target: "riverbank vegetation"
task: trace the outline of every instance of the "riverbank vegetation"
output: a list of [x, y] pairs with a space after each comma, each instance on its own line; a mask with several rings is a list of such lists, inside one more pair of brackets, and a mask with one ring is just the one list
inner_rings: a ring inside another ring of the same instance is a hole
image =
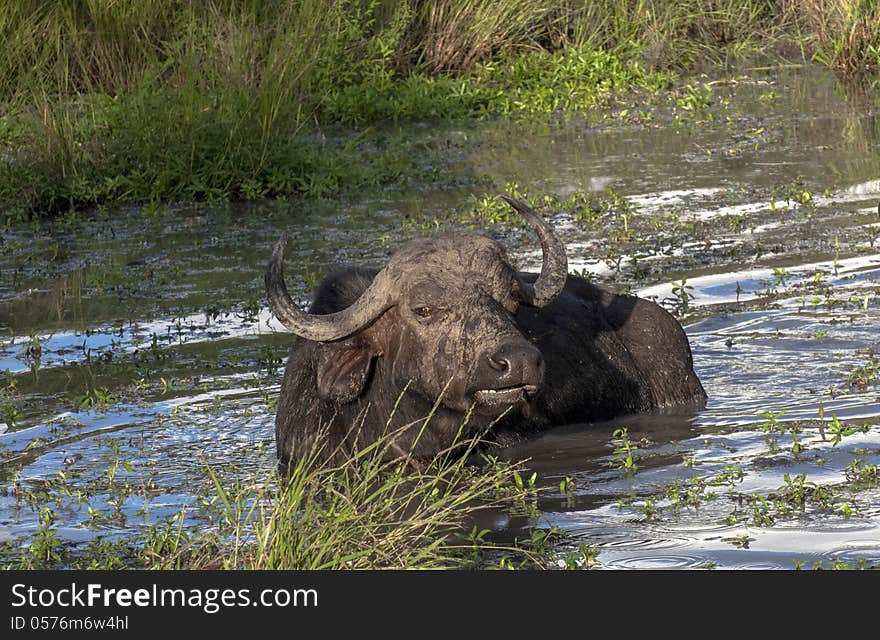
[[677, 76], [706, 63], [727, 66], [757, 57], [820, 62], [850, 75], [880, 64], [880, 4], [874, 0], [674, 0], [603, 0], [598, 2], [533, 0], [423, 2], [419, 0], [302, 0], [290, 3], [164, 0], [156, 3], [91, 1], [55, 3], [27, 0], [0, 6], [0, 29], [5, 55], [0, 56], [0, 210], [5, 218], [20, 219], [116, 203], [265, 198], [303, 194], [318, 196], [434, 174], [444, 159], [399, 136], [383, 123], [404, 118], [462, 118], [492, 115], [584, 111], [633, 88], [654, 93], [669, 88]]
[[[23, 546], [20, 541], [0, 543], [0, 567], [11, 569], [125, 569], [294, 569], [301, 570], [439, 568], [540, 568], [558, 559], [550, 544], [559, 535], [555, 530], [537, 529], [524, 540], [491, 541], [488, 529], [478, 527], [481, 512], [528, 515], [538, 512], [535, 476], [528, 477], [523, 464], [477, 456], [478, 439], [461, 439], [459, 448], [418, 464], [405, 456], [388, 462], [393, 445], [393, 433], [338, 465], [323, 461], [318, 451], [290, 466], [283, 478], [275, 469], [245, 472], [203, 464], [204, 481], [198, 502], [168, 514], [152, 502], [152, 493], [137, 464], [120, 457], [118, 442], [110, 438], [107, 445], [115, 450], [107, 472], [85, 487], [62, 474], [40, 484], [14, 482], [12, 497], [22, 508], [39, 509], [39, 527]], [[123, 535], [99, 535], [80, 545], [62, 542], [58, 530], [58, 515], [62, 510], [88, 514], [84, 527], [105, 533], [123, 525], [129, 530]], [[124, 503], [143, 499], [141, 526], [125, 518]], [[575, 566], [580, 562], [576, 552], [566, 561]]]

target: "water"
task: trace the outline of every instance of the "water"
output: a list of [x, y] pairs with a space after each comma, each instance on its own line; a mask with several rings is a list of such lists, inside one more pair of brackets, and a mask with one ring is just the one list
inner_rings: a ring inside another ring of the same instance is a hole
[[[596, 548], [600, 568], [783, 568], [880, 563], [880, 488], [871, 479], [871, 466], [880, 463], [880, 396], [873, 354], [880, 340], [880, 122], [874, 90], [846, 86], [820, 72], [789, 72], [711, 85], [712, 107], [695, 113], [675, 103], [624, 105], [610, 119], [573, 119], [547, 124], [480, 123], [469, 127], [417, 123], [406, 126], [430, 148], [450, 148], [452, 173], [435, 183], [384, 188], [347, 202], [303, 201], [220, 207], [176, 206], [149, 217], [135, 208], [9, 228], [0, 243], [0, 373], [0, 542], [25, 545], [39, 526], [39, 493], [49, 493], [59, 537], [73, 544], [128, 534], [190, 507], [211, 490], [205, 464], [230, 478], [253, 478], [274, 464], [273, 405], [290, 336], [271, 318], [262, 299], [264, 262], [282, 229], [292, 232], [286, 261], [289, 287], [303, 297], [321, 274], [341, 262], [378, 266], [399, 243], [411, 237], [463, 226], [474, 197], [504, 191], [511, 182], [533, 194], [567, 195], [584, 190], [609, 201], [608, 188], [626, 199], [590, 223], [576, 220], [565, 207], [551, 219], [568, 246], [570, 267], [611, 286], [657, 300], [679, 313], [691, 341], [696, 369], [709, 395], [707, 407], [695, 415], [626, 416], [604, 424], [564, 426], [503, 453], [513, 459], [527, 457], [543, 488], [537, 517], [498, 517], [490, 523], [501, 537], [519, 535], [529, 527], [558, 527], [567, 534], [558, 548], [562, 558], [582, 543]], [[541, 258], [529, 233], [500, 227], [491, 229], [522, 267], [534, 269]], [[614, 431], [623, 427], [635, 447], [636, 474], [622, 471]], [[833, 416], [853, 432], [835, 441]], [[574, 488], [562, 494], [557, 485], [569, 477]]]

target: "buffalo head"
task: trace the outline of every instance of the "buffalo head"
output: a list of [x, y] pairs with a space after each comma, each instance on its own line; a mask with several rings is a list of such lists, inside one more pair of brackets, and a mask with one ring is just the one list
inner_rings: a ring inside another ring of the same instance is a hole
[[[286, 233], [276, 244], [266, 275], [268, 297], [273, 314], [293, 333], [319, 345], [314, 379], [319, 397], [341, 405], [360, 397], [371, 384], [422, 396], [428, 407], [439, 398], [443, 408], [460, 415], [472, 409], [474, 415], [492, 419], [516, 407], [527, 412], [533, 398], [542, 388], [545, 368], [541, 352], [523, 335], [514, 319], [520, 305], [543, 307], [561, 293], [568, 272], [564, 245], [553, 234], [549, 225], [525, 204], [508, 196], [502, 196], [537, 232], [543, 251], [543, 266], [535, 283], [525, 282], [505, 258], [502, 246], [492, 239], [471, 233], [412, 240], [398, 249], [353, 304], [337, 312], [320, 314], [302, 312], [291, 299], [284, 283], [282, 267]], [[383, 381], [374, 380], [376, 364], [381, 358]]]

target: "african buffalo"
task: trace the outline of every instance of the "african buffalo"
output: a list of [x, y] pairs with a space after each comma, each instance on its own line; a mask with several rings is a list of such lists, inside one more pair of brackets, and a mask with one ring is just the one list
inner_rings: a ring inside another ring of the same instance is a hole
[[596, 420], [679, 405], [698, 405], [707, 397], [692, 367], [691, 349], [680, 325], [666, 310], [651, 301], [612, 293], [567, 272], [566, 250], [547, 223], [521, 201], [502, 196], [536, 230], [544, 253], [541, 274], [518, 273], [506, 260], [500, 243], [476, 233], [411, 240], [396, 251], [381, 271], [350, 267], [327, 276], [317, 289], [309, 313], [301, 311], [288, 295], [282, 274], [286, 234], [276, 243], [265, 278], [270, 306], [276, 317], [297, 336], [291, 348], [277, 406], [276, 425], [277, 452], [282, 465], [322, 444], [329, 456], [348, 456], [355, 445], [370, 444], [390, 430], [397, 431], [391, 454], [409, 453], [417, 458], [430, 457], [450, 446], [464, 425], [470, 433], [493, 424], [488, 434], [508, 443], [515, 436], [558, 425]]

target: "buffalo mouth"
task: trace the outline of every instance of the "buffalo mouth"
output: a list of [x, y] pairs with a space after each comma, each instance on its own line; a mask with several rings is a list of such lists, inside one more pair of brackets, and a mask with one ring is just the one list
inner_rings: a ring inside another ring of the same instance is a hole
[[538, 386], [529, 384], [525, 384], [505, 388], [495, 389], [484, 389], [476, 390], [473, 394], [475, 400], [477, 404], [485, 407], [497, 407], [511, 405], [528, 400], [538, 392]]

